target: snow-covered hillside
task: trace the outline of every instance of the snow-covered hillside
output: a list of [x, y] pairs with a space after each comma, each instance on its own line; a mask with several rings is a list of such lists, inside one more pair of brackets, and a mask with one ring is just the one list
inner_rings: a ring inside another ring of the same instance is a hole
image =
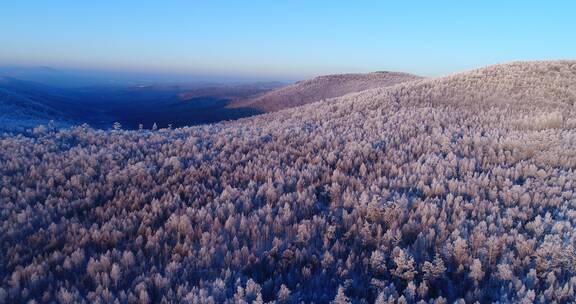
[[384, 87], [415, 80], [420, 79], [420, 77], [410, 74], [394, 72], [376, 72], [365, 74], [346, 74], [321, 76], [310, 80], [302, 81], [292, 85], [274, 90], [255, 97], [241, 100], [234, 102], [230, 107], [240, 107], [253, 108], [261, 111], [268, 112], [276, 111], [281, 109], [290, 108], [330, 98], [338, 97], [351, 93], [362, 91], [373, 88]]
[[371, 90], [232, 122], [170, 130], [146, 131], [98, 131], [80, 127], [30, 136], [8, 137], [0, 139], [0, 206], [0, 302], [25, 302], [30, 301], [150, 303], [155, 302], [225, 303], [299, 302], [414, 303], [494, 302], [507, 303], [567, 303], [576, 300], [576, 172], [576, 61], [507, 63], [435, 79], [424, 79]]

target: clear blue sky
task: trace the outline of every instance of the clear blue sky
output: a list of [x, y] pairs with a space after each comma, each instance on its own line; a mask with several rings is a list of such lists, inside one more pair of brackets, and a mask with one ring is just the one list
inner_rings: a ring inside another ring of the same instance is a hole
[[383, 70], [405, 71], [423, 75], [438, 75], [505, 61], [522, 60], [576, 58], [576, 1], [344, 1], [302, 0], [224, 1], [214, 0], [160, 1], [100, 0], [96, 1], [62, 0], [0, 0], [0, 65], [44, 65], [59, 68], [74, 68], [216, 75], [241, 75], [266, 78], [303, 78], [318, 74]]

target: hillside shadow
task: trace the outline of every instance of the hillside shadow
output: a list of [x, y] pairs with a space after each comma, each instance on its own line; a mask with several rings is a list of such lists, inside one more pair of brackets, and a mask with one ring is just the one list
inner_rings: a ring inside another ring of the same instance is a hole
[[132, 103], [117, 105], [111, 110], [110, 114], [117, 118], [123, 125], [125, 129], [137, 129], [141, 123], [145, 129], [150, 129], [155, 123], [159, 129], [170, 126], [175, 127], [180, 127], [214, 123], [223, 121], [232, 120], [248, 117], [264, 113], [259, 110], [245, 107], [241, 108], [227, 108], [231, 100], [208, 97], [202, 97], [184, 101], [176, 99], [162, 101], [148, 102], [140, 102], [136, 105]]

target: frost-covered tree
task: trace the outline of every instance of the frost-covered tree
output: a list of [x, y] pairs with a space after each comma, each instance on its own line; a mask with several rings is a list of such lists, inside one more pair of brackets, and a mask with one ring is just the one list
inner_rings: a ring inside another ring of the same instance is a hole
[[113, 130], [117, 131], [122, 129], [122, 125], [118, 122], [114, 122], [113, 125]]

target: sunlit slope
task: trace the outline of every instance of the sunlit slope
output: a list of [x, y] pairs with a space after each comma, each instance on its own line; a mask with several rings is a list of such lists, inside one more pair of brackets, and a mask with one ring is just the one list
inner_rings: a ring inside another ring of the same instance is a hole
[[340, 96], [373, 88], [381, 87], [385, 87], [404, 82], [420, 79], [420, 77], [410, 74], [394, 72], [375, 72], [377, 73], [359, 74], [345, 74], [321, 76], [310, 80], [302, 81], [292, 85], [267, 92], [259, 96], [234, 102], [231, 107], [248, 107], [257, 109], [261, 111], [270, 112], [302, 105], [326, 99]]

